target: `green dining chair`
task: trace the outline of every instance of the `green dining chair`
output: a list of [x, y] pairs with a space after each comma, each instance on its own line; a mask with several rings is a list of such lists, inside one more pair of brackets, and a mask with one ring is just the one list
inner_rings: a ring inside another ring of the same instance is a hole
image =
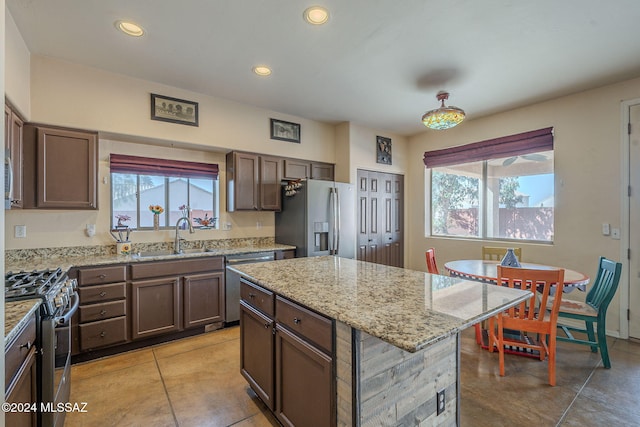
[[[621, 274], [622, 264], [614, 261], [609, 260], [600, 256], [597, 276], [591, 288], [586, 297], [586, 302], [574, 301], [563, 298], [560, 307], [557, 327], [563, 331], [566, 336], [558, 334], [557, 341], [571, 342], [590, 346], [593, 353], [599, 350], [605, 368], [611, 368], [606, 339], [606, 315], [607, 309], [617, 289]], [[561, 324], [561, 318], [575, 319], [585, 322], [585, 329]], [[587, 339], [578, 339], [573, 336], [571, 332], [580, 332], [587, 335]], [[597, 323], [597, 334], [594, 333], [593, 323]]]

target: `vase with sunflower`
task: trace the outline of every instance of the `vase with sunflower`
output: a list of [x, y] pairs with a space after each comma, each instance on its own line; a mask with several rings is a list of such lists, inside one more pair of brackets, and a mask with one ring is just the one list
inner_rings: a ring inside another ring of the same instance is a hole
[[159, 220], [160, 214], [164, 213], [164, 209], [162, 206], [158, 205], [151, 205], [150, 204], [149, 209], [153, 214], [153, 224], [154, 230], [159, 230]]

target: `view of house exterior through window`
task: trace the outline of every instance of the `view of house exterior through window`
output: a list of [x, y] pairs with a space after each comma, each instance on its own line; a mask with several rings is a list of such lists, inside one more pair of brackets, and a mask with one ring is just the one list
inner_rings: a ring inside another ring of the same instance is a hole
[[431, 235], [442, 236], [552, 242], [554, 234], [554, 189], [553, 150], [506, 158], [489, 160], [435, 168], [431, 169]]
[[179, 207], [186, 205], [191, 208], [191, 217], [194, 227], [201, 225], [196, 219], [213, 218], [218, 216], [218, 181], [213, 179], [203, 179], [142, 175], [127, 173], [112, 173], [112, 226], [117, 224], [116, 215], [125, 215], [131, 218], [126, 224], [131, 228], [143, 229], [153, 227], [153, 214], [149, 209], [150, 205], [160, 205], [165, 210], [160, 215], [160, 227], [173, 227], [183, 214]]

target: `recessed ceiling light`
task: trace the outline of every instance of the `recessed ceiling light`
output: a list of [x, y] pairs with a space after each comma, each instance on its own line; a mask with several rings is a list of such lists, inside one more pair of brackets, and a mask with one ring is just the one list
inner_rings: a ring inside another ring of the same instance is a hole
[[313, 6], [306, 9], [303, 14], [305, 21], [311, 24], [316, 25], [321, 25], [327, 22], [329, 18], [329, 12], [326, 8], [319, 6]]
[[258, 75], [261, 76], [268, 76], [270, 75], [272, 71], [269, 67], [265, 66], [256, 66], [253, 68], [253, 72]]
[[130, 21], [124, 21], [120, 20], [115, 22], [116, 28], [128, 35], [136, 37], [140, 37], [145, 33], [142, 27]]

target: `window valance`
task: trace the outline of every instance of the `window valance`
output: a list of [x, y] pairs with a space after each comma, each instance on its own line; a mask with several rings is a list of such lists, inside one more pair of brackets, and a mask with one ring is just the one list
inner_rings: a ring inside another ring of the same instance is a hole
[[183, 161], [151, 158], [118, 154], [110, 154], [110, 166], [111, 172], [126, 173], [130, 173], [159, 176], [166, 176], [188, 178], [199, 178], [218, 179], [218, 164], [213, 164]]
[[498, 158], [504, 158], [544, 151], [553, 150], [553, 127], [549, 127], [541, 129], [508, 136], [491, 139], [455, 147], [437, 150], [428, 151], [424, 153], [424, 163], [427, 168], [431, 168], [493, 159]]

